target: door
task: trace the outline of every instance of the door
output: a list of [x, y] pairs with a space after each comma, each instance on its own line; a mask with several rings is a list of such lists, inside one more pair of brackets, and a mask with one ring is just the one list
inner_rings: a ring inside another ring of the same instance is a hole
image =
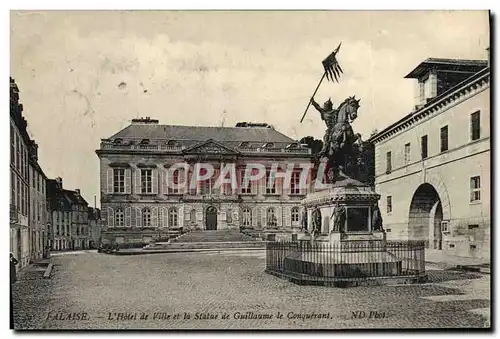
[[206, 230], [217, 230], [217, 210], [215, 207], [211, 206], [207, 208], [206, 213]]

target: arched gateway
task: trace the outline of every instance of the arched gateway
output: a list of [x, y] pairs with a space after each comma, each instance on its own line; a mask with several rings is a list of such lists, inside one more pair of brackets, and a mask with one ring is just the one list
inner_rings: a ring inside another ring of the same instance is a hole
[[[449, 206], [446, 191], [439, 194], [436, 188], [431, 183], [423, 183], [416, 190], [412, 198], [409, 211], [408, 234], [408, 238], [412, 240], [425, 240], [427, 248], [442, 250], [442, 224], [443, 220], [449, 220]], [[444, 194], [444, 201], [441, 199]]]
[[206, 230], [217, 230], [217, 210], [214, 206], [210, 206], [206, 209], [205, 216]]

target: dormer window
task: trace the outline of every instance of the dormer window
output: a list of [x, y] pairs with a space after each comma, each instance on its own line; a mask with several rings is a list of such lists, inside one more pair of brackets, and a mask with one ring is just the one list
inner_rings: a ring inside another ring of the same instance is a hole
[[299, 148], [299, 144], [297, 143], [292, 143], [286, 146], [288, 147], [285, 148], [290, 149], [294, 149]]
[[116, 144], [122, 144], [123, 140], [120, 138], [116, 138], [118, 139], [114, 139], [113, 143]]
[[239, 147], [242, 148], [248, 148], [250, 147], [249, 142], [243, 142], [241, 143], [240, 143]]
[[267, 143], [262, 146], [265, 148], [274, 148], [275, 146], [275, 144], [273, 143]]
[[169, 140], [167, 143], [168, 146], [178, 146], [178, 142], [175, 140]]
[[146, 145], [150, 144], [150, 140], [148, 139], [142, 139], [140, 143], [142, 145]]

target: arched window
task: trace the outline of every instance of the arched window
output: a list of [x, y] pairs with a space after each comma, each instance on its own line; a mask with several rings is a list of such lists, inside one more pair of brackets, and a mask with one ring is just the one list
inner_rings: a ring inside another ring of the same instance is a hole
[[272, 227], [276, 227], [277, 225], [277, 221], [275, 211], [275, 209], [271, 207], [267, 209], [267, 226]]
[[263, 146], [266, 148], [274, 148], [275, 146], [275, 144], [271, 142], [267, 143]]
[[295, 223], [299, 221], [299, 208], [297, 207], [293, 207], [291, 210], [291, 219], [292, 223]]
[[239, 146], [241, 148], [249, 148], [250, 144], [249, 146], [249, 142], [241, 142]]
[[193, 208], [190, 212], [190, 219], [192, 223], [196, 222], [196, 210], [194, 209]]
[[168, 226], [171, 227], [177, 227], [178, 225], [178, 216], [177, 209], [175, 208], [170, 208], [168, 212]]
[[119, 208], [115, 211], [114, 219], [116, 228], [117, 227], [123, 227], [124, 225], [124, 213], [123, 209]]
[[123, 141], [121, 138], [117, 138], [116, 140], [115, 138], [113, 142], [116, 144], [122, 144], [122, 140]]
[[178, 142], [175, 140], [169, 140], [167, 143], [168, 146], [178, 146]]
[[142, 139], [140, 143], [142, 145], [148, 145], [150, 142], [150, 140], [148, 139]]
[[151, 210], [148, 208], [144, 208], [142, 211], [142, 223], [143, 227], [151, 227]]
[[252, 216], [250, 208], [245, 207], [242, 211], [242, 225], [245, 226], [251, 226], [252, 224]]

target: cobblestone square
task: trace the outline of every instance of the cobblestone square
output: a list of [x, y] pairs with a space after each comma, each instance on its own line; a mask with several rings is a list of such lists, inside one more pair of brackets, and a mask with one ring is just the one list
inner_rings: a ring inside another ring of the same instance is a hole
[[422, 285], [403, 285], [368, 287], [334, 288], [296, 285], [265, 273], [265, 254], [261, 251], [209, 253], [180, 253], [127, 256], [112, 256], [89, 251], [52, 256], [55, 269], [51, 279], [37, 279], [25, 275], [13, 286], [15, 329], [254, 329], [337, 329], [360, 328], [473, 328], [489, 326], [490, 289], [490, 275], [441, 270], [436, 267], [428, 267], [430, 282]]

